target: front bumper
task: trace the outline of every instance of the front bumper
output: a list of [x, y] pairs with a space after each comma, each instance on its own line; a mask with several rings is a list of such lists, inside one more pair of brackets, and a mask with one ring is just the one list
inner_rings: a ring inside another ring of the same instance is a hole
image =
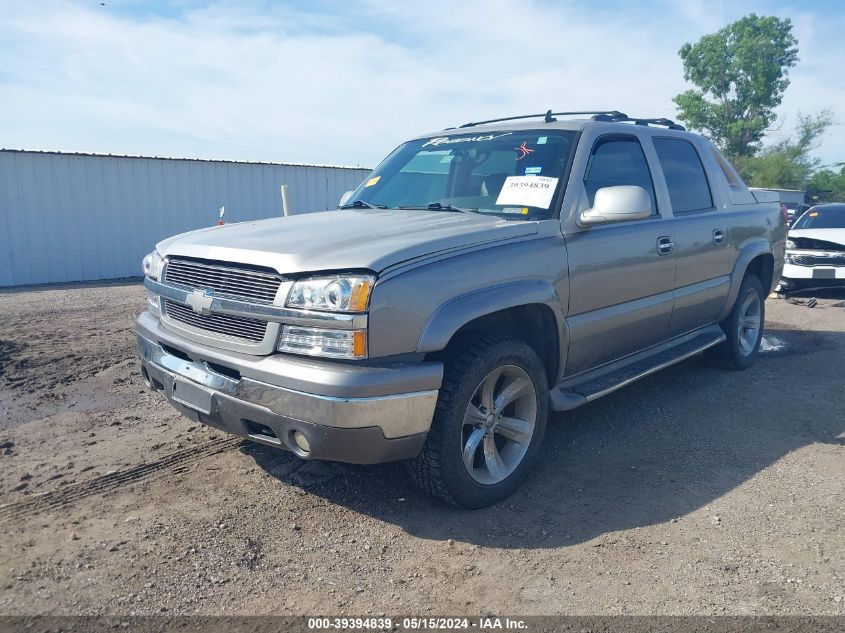
[[[192, 419], [264, 444], [291, 451], [304, 458], [360, 463], [377, 463], [414, 457], [421, 448], [431, 423], [443, 369], [440, 363], [396, 364], [376, 367], [275, 355], [258, 357], [229, 352], [191, 342], [165, 329], [154, 315], [144, 311], [136, 323], [138, 351], [145, 381], [150, 387], [162, 393], [175, 408]], [[293, 439], [297, 431], [305, 436], [310, 450], [304, 451]], [[194, 394], [189, 397], [180, 397], [180, 393]]]
[[[845, 287], [845, 265], [840, 265], [841, 259], [838, 253], [830, 253], [822, 251], [787, 251], [787, 260], [784, 264], [779, 287], [781, 292], [813, 288]], [[800, 265], [790, 260], [803, 258], [811, 260], [802, 262], [808, 265]]]
[[810, 266], [802, 266], [789, 263], [785, 263], [783, 268], [782, 277], [787, 279], [810, 280], [819, 280], [823, 282], [837, 279], [839, 284], [845, 283], [845, 266], [826, 266], [822, 265]]

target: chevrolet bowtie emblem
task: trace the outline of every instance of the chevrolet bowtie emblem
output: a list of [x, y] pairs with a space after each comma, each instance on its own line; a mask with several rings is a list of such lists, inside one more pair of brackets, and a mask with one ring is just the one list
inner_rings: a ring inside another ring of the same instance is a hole
[[195, 290], [187, 296], [186, 302], [192, 309], [196, 313], [207, 315], [211, 312], [211, 308], [214, 298], [205, 291], [201, 290]]

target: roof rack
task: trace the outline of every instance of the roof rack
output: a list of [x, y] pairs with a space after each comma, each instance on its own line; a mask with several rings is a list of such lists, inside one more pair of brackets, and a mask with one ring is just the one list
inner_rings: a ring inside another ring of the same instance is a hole
[[588, 111], [554, 112], [549, 110], [544, 114], [533, 114], [507, 117], [467, 123], [459, 126], [459, 129], [480, 125], [531, 118], [543, 117], [545, 123], [555, 122], [557, 116], [591, 115], [591, 119], [595, 121], [612, 122], [631, 122], [637, 125], [651, 125], [664, 126], [669, 129], [685, 131], [684, 127], [667, 118], [632, 118], [622, 112], [616, 110], [604, 111]]
[[592, 119], [598, 121], [623, 122], [632, 122], [636, 125], [641, 125], [646, 126], [651, 125], [664, 126], [669, 129], [685, 131], [684, 127], [665, 117], [655, 118], [632, 118], [619, 112], [617, 115], [601, 113], [593, 116]]
[[667, 118], [641, 118], [639, 119], [629, 119], [637, 125], [652, 125], [663, 126], [673, 130], [686, 131], [685, 127]]
[[617, 117], [628, 118], [625, 114], [616, 110], [608, 111], [586, 111], [564, 112], [553, 112], [549, 110], [545, 113], [514, 116], [467, 123], [459, 126], [459, 128], [463, 128], [486, 124], [532, 118], [544, 117], [544, 123], [550, 123], [557, 120], [553, 117], [560, 116], [587, 115], [594, 115], [594, 118], [598, 116]]

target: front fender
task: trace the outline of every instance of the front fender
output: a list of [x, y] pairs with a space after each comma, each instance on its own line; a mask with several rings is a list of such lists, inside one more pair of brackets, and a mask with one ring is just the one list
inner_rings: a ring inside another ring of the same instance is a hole
[[568, 282], [565, 244], [556, 224], [545, 227], [547, 231], [555, 228], [556, 233], [535, 239], [501, 243], [443, 258], [381, 277], [374, 288], [370, 304], [368, 345], [371, 358], [435, 352], [443, 349], [457, 330], [474, 318], [503, 309], [526, 304], [547, 304], [557, 319], [559, 330], [565, 322], [560, 313], [568, 306]]
[[502, 310], [529, 304], [544, 304], [553, 310], [559, 331], [564, 320], [561, 310], [561, 305], [554, 288], [550, 283], [542, 280], [521, 280], [476, 290], [449, 300], [436, 309], [421, 333], [416, 351], [423, 353], [439, 351], [445, 348], [455, 333], [463, 326], [475, 319]]

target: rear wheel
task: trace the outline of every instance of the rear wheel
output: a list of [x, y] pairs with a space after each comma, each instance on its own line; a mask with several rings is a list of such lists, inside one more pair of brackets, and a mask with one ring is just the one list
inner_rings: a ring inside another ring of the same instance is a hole
[[765, 319], [765, 296], [761, 282], [756, 275], [748, 274], [743, 280], [732, 311], [721, 324], [727, 338], [723, 343], [709, 350], [708, 357], [729, 368], [739, 370], [744, 369], [752, 364], [759, 350]]
[[463, 345], [446, 361], [444, 378], [430, 432], [420, 455], [409, 463], [411, 475], [422, 488], [442, 500], [466, 508], [478, 508], [497, 502], [513, 492], [535, 464], [544, 434], [548, 412], [548, 389], [544, 366], [534, 350], [524, 342], [508, 336], [491, 335], [474, 338]]

